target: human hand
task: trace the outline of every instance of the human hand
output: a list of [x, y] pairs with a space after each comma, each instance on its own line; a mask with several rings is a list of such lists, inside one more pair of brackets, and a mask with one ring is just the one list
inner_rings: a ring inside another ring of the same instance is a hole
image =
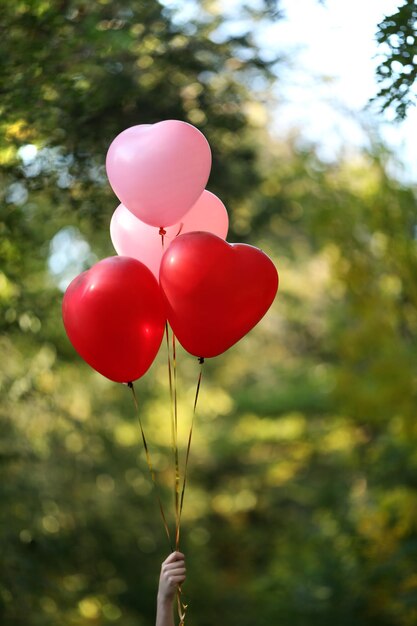
[[172, 601], [179, 585], [180, 585], [184, 582], [186, 577], [185, 558], [181, 552], [176, 551], [169, 555], [166, 560], [162, 564], [159, 582], [158, 595], [158, 601]]

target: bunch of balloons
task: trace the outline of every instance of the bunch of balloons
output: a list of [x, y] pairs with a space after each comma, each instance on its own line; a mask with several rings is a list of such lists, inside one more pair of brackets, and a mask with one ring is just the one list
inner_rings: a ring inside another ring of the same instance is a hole
[[211, 169], [211, 151], [205, 136], [192, 125], [175, 119], [157, 123], [134, 126], [120, 133], [111, 144], [107, 154], [106, 167], [110, 183], [120, 202], [111, 220], [110, 234], [118, 255], [100, 261], [72, 281], [63, 298], [63, 318], [65, 329], [75, 349], [89, 365], [112, 381], [130, 383], [146, 373], [159, 351], [167, 320], [176, 338], [189, 353], [201, 359], [221, 354], [242, 338], [264, 315], [274, 300], [278, 287], [278, 273], [271, 259], [259, 249], [247, 244], [227, 244], [228, 214], [220, 199], [205, 189]]

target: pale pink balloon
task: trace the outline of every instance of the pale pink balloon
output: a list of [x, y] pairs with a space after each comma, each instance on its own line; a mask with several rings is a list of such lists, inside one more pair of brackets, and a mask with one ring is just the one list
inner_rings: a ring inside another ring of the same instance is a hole
[[152, 226], [167, 227], [177, 223], [193, 205], [202, 193], [208, 180], [211, 166], [211, 152], [207, 140], [199, 130], [190, 124], [176, 120], [168, 120], [151, 125], [141, 125], [130, 127], [118, 135], [109, 147], [106, 160], [107, 175], [114, 192], [122, 203], [143, 222]]
[[158, 228], [146, 224], [133, 215], [123, 204], [119, 205], [112, 216], [110, 227], [110, 234], [115, 250], [119, 255], [132, 257], [142, 262], [159, 278], [159, 269], [163, 253], [174, 239], [180, 234], [196, 231], [204, 231], [211, 232], [224, 239], [227, 235], [229, 219], [225, 206], [218, 197], [205, 189], [200, 197], [184, 217], [182, 221], [165, 229], [164, 240], [164, 247], [162, 247], [162, 239]]
[[[153, 273], [158, 280], [159, 276], [159, 268], [164, 250], [158, 228], [146, 224], [139, 219], [122, 204], [120, 204], [115, 211], [112, 217], [110, 225], [110, 232], [112, 243], [118, 255], [132, 257], [144, 263]], [[166, 232], [174, 237], [180, 227], [176, 226], [167, 227]], [[168, 246], [167, 241], [164, 235], [164, 244]]]
[[183, 216], [179, 225], [181, 235], [187, 232], [200, 231], [210, 232], [226, 240], [229, 224], [228, 213], [222, 201], [214, 194], [205, 189], [193, 207]]

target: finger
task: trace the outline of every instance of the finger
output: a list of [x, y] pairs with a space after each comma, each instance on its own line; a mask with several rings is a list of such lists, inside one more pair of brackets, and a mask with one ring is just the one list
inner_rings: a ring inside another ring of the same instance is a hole
[[185, 581], [186, 577], [185, 575], [181, 576], [171, 576], [169, 577], [168, 582], [172, 585], [177, 585], [182, 583]]
[[176, 562], [165, 564], [163, 564], [162, 569], [164, 571], [171, 571], [175, 569], [185, 569], [185, 562], [183, 561], [176, 561]]
[[165, 576], [183, 576], [186, 572], [186, 571], [185, 567], [166, 567], [165, 569], [164, 567], [164, 572]]
[[184, 560], [185, 558], [184, 554], [178, 551], [175, 551], [169, 555], [165, 560], [163, 563], [166, 564], [174, 562], [180, 560]]
[[184, 578], [186, 577], [186, 573], [185, 571], [181, 571], [179, 572], [175, 572], [167, 573], [163, 574], [163, 579], [168, 582], [177, 577], [181, 577]]

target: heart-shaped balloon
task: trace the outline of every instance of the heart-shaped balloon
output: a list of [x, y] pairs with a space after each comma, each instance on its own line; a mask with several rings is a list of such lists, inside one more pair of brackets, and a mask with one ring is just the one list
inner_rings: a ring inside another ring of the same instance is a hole
[[158, 280], [161, 260], [164, 252], [175, 238], [179, 234], [195, 231], [206, 231], [211, 232], [223, 238], [227, 236], [228, 224], [228, 217], [226, 209], [220, 199], [209, 191], [205, 190], [192, 207], [183, 217], [181, 222], [167, 228], [163, 237], [164, 247], [162, 247], [162, 240], [158, 229], [142, 222], [123, 205], [119, 205], [112, 216], [110, 227], [111, 239], [118, 254], [135, 258], [145, 264], [154, 274]]
[[159, 286], [155, 278], [148, 268], [137, 260], [125, 257], [109, 257], [99, 262], [90, 269], [76, 277], [66, 290], [63, 301], [63, 322], [70, 341], [79, 354], [89, 365], [108, 378], [117, 382], [130, 382], [142, 376], [151, 365], [159, 349], [163, 335], [166, 321], [163, 302]]
[[190, 124], [176, 120], [168, 120], [153, 124], [139, 125], [128, 128], [117, 136], [109, 147], [106, 160], [106, 167], [109, 180], [114, 192], [123, 204], [142, 221], [155, 227], [164, 227], [176, 224], [197, 200], [205, 188], [211, 168], [211, 152], [207, 140], [199, 130]]
[[274, 300], [278, 287], [278, 273], [271, 259], [259, 249], [245, 244], [230, 244], [210, 233], [189, 233], [176, 238], [165, 253], [162, 259], [160, 272], [160, 282], [167, 305], [167, 316], [174, 333], [183, 347], [190, 353], [198, 357], [215, 357], [232, 346], [260, 321]]

